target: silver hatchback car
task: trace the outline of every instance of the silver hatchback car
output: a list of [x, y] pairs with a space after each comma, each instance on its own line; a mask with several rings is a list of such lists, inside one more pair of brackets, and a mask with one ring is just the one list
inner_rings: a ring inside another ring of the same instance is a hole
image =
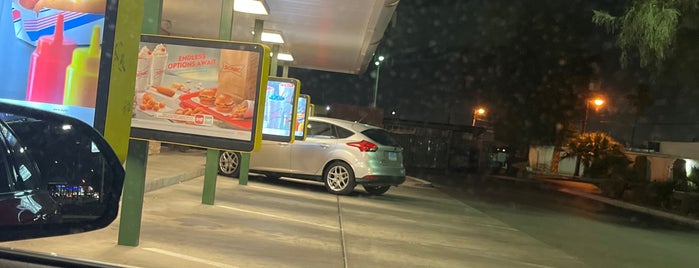
[[[329, 192], [336, 194], [348, 194], [352, 192], [356, 185], [361, 185], [368, 193], [378, 195], [382, 194], [389, 190], [390, 186], [397, 186], [405, 181], [405, 169], [403, 165], [402, 149], [386, 130], [374, 126], [337, 119], [321, 117], [309, 117], [306, 140], [291, 143], [270, 141], [263, 140], [261, 148], [255, 152], [251, 153], [250, 172], [262, 174], [270, 178], [277, 178], [284, 176], [309, 180], [322, 181]], [[220, 153], [218, 172], [223, 175], [237, 177], [240, 170], [240, 153], [227, 151]]]

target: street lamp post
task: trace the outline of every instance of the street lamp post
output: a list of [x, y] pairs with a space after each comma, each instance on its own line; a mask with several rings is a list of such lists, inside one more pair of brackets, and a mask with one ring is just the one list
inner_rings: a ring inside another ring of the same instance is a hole
[[372, 107], [376, 108], [377, 106], [377, 101], [378, 89], [379, 81], [380, 67], [383, 60], [385, 59], [384, 56], [379, 56], [377, 61], [375, 61], [375, 65], [377, 66], [376, 74], [374, 91], [374, 95], [373, 100]]
[[481, 116], [485, 114], [485, 109], [481, 107], [479, 107], [473, 110], [472, 119], [472, 126], [475, 126], [477, 121], [477, 116]]
[[[581, 134], [582, 134], [586, 133], [586, 129], [589, 117], [589, 112], [590, 104], [591, 102], [594, 106], [596, 111], [597, 110], [605, 103], [604, 99], [600, 98], [601, 97], [597, 97], [591, 100], [586, 100], [586, 105], [584, 118], [582, 122], [581, 130]], [[579, 176], [581, 160], [579, 156], [577, 157], [576, 158], [576, 163], [574, 172], [574, 176]]]
[[586, 101], [585, 117], [584, 118], [583, 123], [582, 121], [581, 133], [585, 133], [586, 131], [587, 124], [589, 115], [589, 111], [590, 103], [594, 104], [595, 106], [595, 110], [597, 110], [603, 105], [605, 101], [602, 99], [598, 97], [590, 101]]

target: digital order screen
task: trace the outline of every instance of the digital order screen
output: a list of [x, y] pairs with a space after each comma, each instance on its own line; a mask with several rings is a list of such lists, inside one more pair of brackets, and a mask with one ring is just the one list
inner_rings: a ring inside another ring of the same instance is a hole
[[309, 112], [310, 96], [308, 95], [301, 94], [298, 99], [297, 112], [295, 128], [295, 140], [304, 140], [306, 135], [307, 117], [309, 116]]
[[282, 141], [287, 142], [292, 141], [292, 132], [294, 132], [296, 125], [296, 108], [300, 87], [300, 82], [296, 79], [291, 78], [269, 77], [267, 85], [263, 122], [263, 139], [267, 140]]

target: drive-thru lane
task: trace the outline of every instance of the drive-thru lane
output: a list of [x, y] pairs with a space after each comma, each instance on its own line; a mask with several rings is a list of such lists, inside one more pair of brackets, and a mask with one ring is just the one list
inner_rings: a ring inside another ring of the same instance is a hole
[[242, 186], [234, 179], [219, 177], [215, 205], [200, 205], [203, 177], [147, 193], [145, 197], [141, 242], [138, 247], [116, 246], [118, 220], [107, 229], [76, 235], [5, 243], [1, 245], [128, 265], [146, 267], [398, 267], [572, 267], [583, 266], [578, 260], [531, 237], [433, 188], [404, 186], [392, 189], [384, 196], [370, 196], [359, 189], [349, 196], [337, 196], [326, 193], [322, 185], [302, 183], [282, 180], [273, 182], [253, 178], [247, 186]]

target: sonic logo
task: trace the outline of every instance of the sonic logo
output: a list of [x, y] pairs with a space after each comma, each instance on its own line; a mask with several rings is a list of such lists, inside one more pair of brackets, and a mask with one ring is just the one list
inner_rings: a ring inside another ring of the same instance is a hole
[[244, 66], [240, 65], [233, 65], [225, 63], [223, 63], [222, 70], [222, 72], [229, 72], [241, 76], [244, 69]]

